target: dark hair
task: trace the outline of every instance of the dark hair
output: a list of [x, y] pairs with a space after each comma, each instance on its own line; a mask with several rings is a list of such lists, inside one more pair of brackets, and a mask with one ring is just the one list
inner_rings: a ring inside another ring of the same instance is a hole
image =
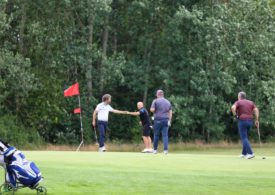
[[105, 94], [104, 96], [103, 94], [102, 101], [104, 102], [110, 99], [111, 97], [111, 95], [109, 94]]
[[242, 91], [241, 92], [240, 91], [238, 95], [241, 99], [245, 99], [246, 97], [246, 93]]

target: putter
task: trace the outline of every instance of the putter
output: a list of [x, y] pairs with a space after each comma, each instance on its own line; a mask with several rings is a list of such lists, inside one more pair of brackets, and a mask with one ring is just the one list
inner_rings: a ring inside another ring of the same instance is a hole
[[[259, 125], [257, 128], [259, 142], [260, 144], [260, 149], [262, 145], [261, 139], [261, 135]], [[264, 156], [262, 156], [262, 159], [266, 159], [266, 157]]]
[[259, 142], [261, 147], [262, 144], [261, 139], [260, 129], [258, 125], [257, 129]]
[[99, 146], [97, 145], [99, 145], [97, 136], [96, 129], [97, 128], [93, 127], [95, 139], [96, 141], [95, 145]]

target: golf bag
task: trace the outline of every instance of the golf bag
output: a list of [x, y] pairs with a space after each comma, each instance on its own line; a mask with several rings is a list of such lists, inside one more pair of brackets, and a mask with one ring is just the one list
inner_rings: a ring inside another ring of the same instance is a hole
[[13, 187], [17, 187], [17, 182], [18, 182], [22, 185], [27, 187], [34, 188], [37, 186], [42, 179], [41, 173], [37, 166], [32, 162], [27, 161], [24, 154], [20, 151], [13, 147], [8, 145], [0, 140], [0, 150], [2, 153], [6, 169], [6, 181], [8, 181]]

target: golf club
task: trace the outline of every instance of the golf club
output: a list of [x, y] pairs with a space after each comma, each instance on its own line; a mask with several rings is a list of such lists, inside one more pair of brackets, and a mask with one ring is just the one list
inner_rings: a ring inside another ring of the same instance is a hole
[[97, 128], [93, 127], [95, 139], [96, 141], [95, 145], [99, 146], [97, 145], [99, 145], [97, 136], [96, 129]]
[[262, 144], [261, 139], [260, 129], [258, 125], [257, 129], [259, 142], [261, 147]]
[[[261, 135], [259, 126], [257, 126], [258, 139], [259, 139], [260, 147], [261, 149], [262, 144], [261, 139]], [[262, 156], [262, 159], [266, 159], [266, 157], [264, 156]]]

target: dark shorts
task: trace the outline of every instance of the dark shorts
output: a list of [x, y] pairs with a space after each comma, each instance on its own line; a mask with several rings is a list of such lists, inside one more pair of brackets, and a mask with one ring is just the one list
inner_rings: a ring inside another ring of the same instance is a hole
[[150, 133], [151, 129], [150, 125], [144, 125], [143, 128], [143, 136], [147, 136], [146, 137], [150, 136]]

